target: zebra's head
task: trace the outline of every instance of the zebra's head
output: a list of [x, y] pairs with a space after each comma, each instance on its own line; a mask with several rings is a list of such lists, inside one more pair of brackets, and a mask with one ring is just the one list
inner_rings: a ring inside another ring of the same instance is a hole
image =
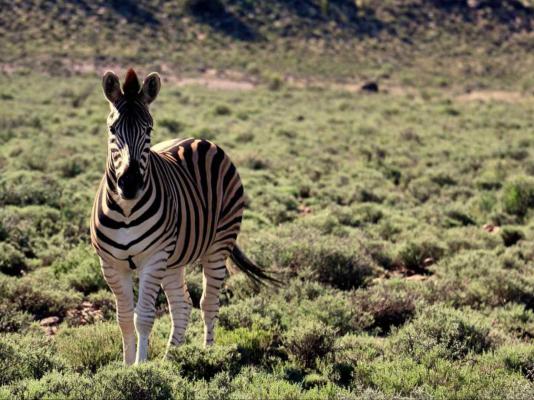
[[133, 69], [129, 69], [121, 90], [120, 84], [117, 75], [110, 71], [106, 72], [103, 77], [102, 83], [105, 96], [109, 102], [111, 111], [108, 117], [107, 122], [109, 133], [109, 140], [108, 144], [110, 161], [109, 167], [113, 167], [116, 180], [118, 194], [125, 199], [135, 199], [144, 186], [150, 151], [150, 139], [153, 122], [149, 109], [149, 105], [158, 95], [161, 84], [158, 73], [152, 73], [147, 76], [141, 85]]

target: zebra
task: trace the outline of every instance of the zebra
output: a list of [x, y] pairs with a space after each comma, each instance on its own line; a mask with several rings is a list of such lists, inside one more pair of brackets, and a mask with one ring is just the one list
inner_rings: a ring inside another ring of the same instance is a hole
[[[119, 79], [115, 73], [108, 71], [102, 77], [103, 92], [111, 107], [107, 121], [108, 131], [108, 151], [105, 171], [94, 200], [90, 224], [91, 242], [99, 258], [103, 275], [116, 300], [117, 319], [122, 334], [124, 363], [128, 365], [145, 361], [148, 355], [148, 340], [155, 318], [156, 299], [160, 286], [166, 295], [171, 316], [172, 327], [166, 354], [171, 346], [183, 343], [192, 305], [184, 276], [185, 266], [199, 260], [203, 270], [203, 292], [200, 305], [204, 326], [204, 346], [210, 346], [214, 340], [214, 326], [219, 312], [219, 295], [226, 273], [227, 257], [256, 284], [277, 280], [251, 261], [236, 244], [245, 205], [243, 186], [235, 166], [221, 148], [209, 141], [194, 138], [169, 140], [151, 147], [152, 118], [149, 107], [160, 91], [161, 79], [157, 73], [149, 73], [141, 84], [134, 70], [128, 69], [121, 91]], [[133, 272], [136, 268], [139, 274], [138, 302], [134, 306]]]

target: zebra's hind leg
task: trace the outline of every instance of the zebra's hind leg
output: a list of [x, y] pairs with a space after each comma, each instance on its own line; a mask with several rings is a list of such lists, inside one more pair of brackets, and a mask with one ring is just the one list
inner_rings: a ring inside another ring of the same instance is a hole
[[170, 268], [166, 270], [162, 281], [162, 286], [168, 301], [171, 317], [172, 327], [167, 348], [167, 353], [171, 345], [178, 345], [184, 342], [186, 329], [188, 324], [192, 307], [192, 302], [185, 281], [185, 266], [175, 268]]
[[132, 278], [132, 272], [128, 270], [119, 269], [107, 264], [101, 259], [102, 271], [105, 279], [116, 299], [116, 305], [117, 319], [121, 330], [123, 345], [123, 360], [126, 365], [130, 365], [134, 363], [136, 355], [136, 335], [134, 323], [134, 296]]
[[204, 324], [204, 345], [208, 346], [214, 343], [214, 328], [215, 322], [218, 317], [219, 307], [219, 293], [224, 281], [226, 271], [225, 258], [218, 255], [211, 255], [201, 261], [203, 269], [203, 293], [200, 302], [201, 311]]

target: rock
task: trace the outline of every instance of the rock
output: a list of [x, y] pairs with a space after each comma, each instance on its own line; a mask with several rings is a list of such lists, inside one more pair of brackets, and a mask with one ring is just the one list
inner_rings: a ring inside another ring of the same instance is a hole
[[360, 89], [363, 91], [372, 92], [374, 93], [379, 92], [379, 87], [377, 82], [373, 81], [370, 81], [363, 84]]
[[297, 208], [300, 214], [308, 214], [312, 212], [312, 209], [308, 206], [306, 206], [302, 204], [300, 204]]
[[434, 260], [432, 257], [428, 257], [423, 260], [423, 265], [426, 267], [428, 267], [434, 264], [435, 261]]
[[486, 231], [490, 233], [496, 233], [498, 232], [500, 228], [491, 224], [486, 224], [481, 228]]
[[40, 325], [43, 326], [50, 326], [59, 324], [60, 318], [56, 316], [53, 316], [40, 320]]

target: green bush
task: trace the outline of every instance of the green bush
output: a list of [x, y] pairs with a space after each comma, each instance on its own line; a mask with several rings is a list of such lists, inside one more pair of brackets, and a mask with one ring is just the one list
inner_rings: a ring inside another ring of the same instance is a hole
[[407, 241], [399, 246], [396, 257], [397, 263], [410, 271], [421, 273], [427, 272], [427, 264], [432, 264], [438, 261], [444, 254], [445, 250], [441, 243], [433, 238], [422, 238]]
[[24, 171], [10, 174], [3, 174], [0, 180], [0, 205], [15, 205], [19, 206], [32, 205], [48, 205], [52, 207], [58, 208], [61, 194], [61, 186], [54, 178], [46, 174], [36, 171], [28, 172]]
[[416, 307], [416, 300], [422, 296], [417, 291], [417, 284], [409, 285], [405, 281], [394, 279], [390, 279], [379, 283], [364, 290], [359, 290], [354, 293], [351, 300], [351, 309], [355, 309], [359, 315], [355, 324], [358, 328], [368, 330], [375, 331], [380, 334], [385, 334], [389, 332], [392, 327], [399, 326], [404, 323], [414, 315]]
[[230, 115], [232, 111], [231, 112], [231, 108], [228, 105], [222, 104], [215, 106], [213, 113], [218, 116], [223, 116]]
[[216, 333], [216, 344], [223, 346], [237, 346], [237, 350], [240, 355], [240, 359], [241, 363], [249, 363], [253, 364], [260, 363], [269, 353], [276, 339], [273, 333], [257, 327], [252, 327], [251, 329], [243, 328], [239, 328], [229, 331], [218, 329]]
[[28, 337], [13, 334], [0, 336], [0, 365], [2, 365], [2, 372], [0, 375], [0, 386], [12, 383], [25, 378], [39, 379], [48, 372], [56, 369], [61, 370], [65, 368], [64, 364], [61, 359], [56, 356], [52, 350], [49, 341], [41, 337]]
[[256, 241], [250, 248], [250, 252], [256, 259], [260, 265], [268, 266], [273, 264], [294, 274], [307, 269], [312, 271], [314, 279], [341, 289], [349, 289], [365, 285], [370, 279], [378, 273], [379, 267], [369, 254], [362, 240], [358, 237], [338, 237], [331, 235], [324, 235], [317, 229], [304, 226], [295, 225], [289, 228], [279, 229], [272, 234]]
[[254, 326], [260, 326], [266, 329], [270, 329], [275, 328], [282, 323], [283, 315], [285, 310], [284, 305], [277, 302], [272, 302], [272, 297], [267, 294], [266, 296], [256, 296], [253, 298], [247, 298], [238, 302], [233, 302], [227, 306], [220, 309], [219, 318], [219, 324], [223, 329], [232, 330], [240, 328], [251, 328]]
[[503, 361], [506, 368], [512, 371], [521, 373], [524, 377], [534, 382], [534, 348], [531, 344], [521, 343], [522, 344], [504, 346], [499, 349], [496, 356]]
[[28, 267], [24, 254], [19, 251], [9, 243], [0, 242], [0, 272], [9, 275], [20, 275], [22, 271], [26, 271]]
[[122, 355], [122, 343], [121, 334], [117, 323], [112, 322], [108, 323], [101, 323], [73, 328], [63, 328], [55, 335], [53, 343], [58, 355], [60, 355], [74, 371], [81, 372], [89, 371], [94, 372], [101, 367], [110, 363], [110, 362], [120, 360]]
[[65, 281], [72, 288], [85, 294], [88, 294], [108, 287], [104, 279], [99, 261], [94, 252], [88, 245], [80, 245], [69, 251], [65, 257], [56, 261], [52, 266], [56, 277], [61, 280]]
[[331, 352], [334, 344], [336, 332], [330, 327], [320, 322], [311, 320], [306, 320], [298, 323], [285, 334], [282, 339], [283, 344], [290, 358], [293, 359], [305, 368], [314, 368], [317, 359], [325, 356]]
[[522, 230], [515, 227], [510, 227], [502, 227], [499, 232], [505, 246], [508, 247], [513, 246], [521, 240], [525, 239], [525, 235]]
[[502, 195], [502, 207], [505, 212], [522, 217], [526, 215], [530, 207], [534, 207], [534, 180], [531, 178], [519, 177], [505, 184]]
[[115, 298], [111, 291], [103, 289], [95, 293], [91, 293], [88, 297], [88, 301], [94, 305], [97, 309], [101, 311], [104, 320], [108, 320], [115, 319], [116, 313]]
[[395, 357], [391, 360], [381, 360], [371, 365], [369, 369], [359, 375], [356, 379], [386, 394], [385, 398], [410, 398], [473, 399], [517, 399], [526, 400], [534, 396], [534, 389], [532, 384], [518, 374], [511, 373], [503, 368], [489, 368], [468, 363], [459, 364], [449, 360], [436, 360], [434, 364], [430, 366], [419, 363], [410, 358], [402, 357]]
[[509, 303], [503, 307], [494, 309], [490, 315], [500, 329], [518, 338], [525, 339], [530, 339], [534, 338], [534, 311], [528, 309], [522, 304]]
[[416, 360], [422, 360], [428, 357], [444, 358], [451, 360], [462, 359], [470, 353], [479, 353], [491, 349], [494, 344], [490, 335], [490, 325], [484, 319], [469, 311], [462, 311], [437, 305], [425, 309], [412, 321], [399, 330], [392, 339], [392, 348], [395, 352], [399, 351], [412, 357]]
[[215, 345], [208, 348], [199, 348], [198, 346], [190, 344], [186, 344], [181, 346], [171, 348], [167, 354], [167, 358], [177, 369], [183, 377], [190, 379], [210, 379], [218, 373], [225, 371], [232, 373], [237, 372], [240, 367], [240, 355], [236, 345], [226, 346]]
[[14, 309], [12, 304], [1, 302], [0, 305], [0, 333], [18, 332], [22, 332], [26, 330], [30, 325], [33, 321], [33, 317], [26, 312]]
[[100, 370], [95, 374], [93, 379], [95, 383], [89, 397], [90, 398], [106, 400], [123, 400], [143, 399], [166, 400], [174, 397], [176, 389], [177, 398], [187, 398], [186, 394], [192, 397], [193, 393], [188, 392], [188, 383], [170, 372], [169, 368], [162, 368], [160, 364], [152, 363], [147, 363], [132, 367], [118, 367], [114, 365], [109, 366]]
[[506, 268], [504, 257], [493, 252], [481, 250], [460, 254], [438, 264], [435, 268], [437, 278], [428, 294], [432, 301], [447, 301], [456, 306], [468, 305], [474, 308], [480, 308], [484, 306], [500, 306], [510, 302], [522, 303], [528, 307], [534, 306], [534, 279], [532, 275], [532, 266], [519, 260], [517, 268]]
[[78, 293], [67, 290], [57, 285], [49, 275], [43, 274], [45, 276], [40, 277], [35, 273], [21, 278], [7, 278], [0, 276], [0, 299], [14, 309], [30, 313], [37, 319], [41, 319], [50, 316], [57, 316], [62, 317], [66, 314], [67, 310], [76, 307], [81, 301], [81, 297]]
[[175, 119], [167, 118], [163, 118], [157, 122], [159, 126], [160, 126], [167, 129], [173, 134], [177, 134], [181, 132], [184, 128], [184, 124], [179, 121]]
[[52, 399], [59, 398], [67, 400], [76, 400], [86, 398], [91, 395], [91, 387], [92, 383], [90, 379], [86, 376], [75, 373], [59, 372], [54, 371], [47, 374], [39, 380], [34, 380], [26, 379], [18, 382], [10, 387], [10, 395], [14, 398], [22, 400], [31, 400]]
[[62, 228], [62, 223], [60, 213], [58, 210], [45, 206], [32, 206], [20, 207], [9, 206], [0, 208], [0, 231], [6, 242], [7, 242], [26, 257], [26, 264], [30, 259], [41, 258], [40, 263], [46, 265], [48, 254], [55, 249], [57, 255], [60, 250], [54, 248], [62, 246], [56, 239]]

